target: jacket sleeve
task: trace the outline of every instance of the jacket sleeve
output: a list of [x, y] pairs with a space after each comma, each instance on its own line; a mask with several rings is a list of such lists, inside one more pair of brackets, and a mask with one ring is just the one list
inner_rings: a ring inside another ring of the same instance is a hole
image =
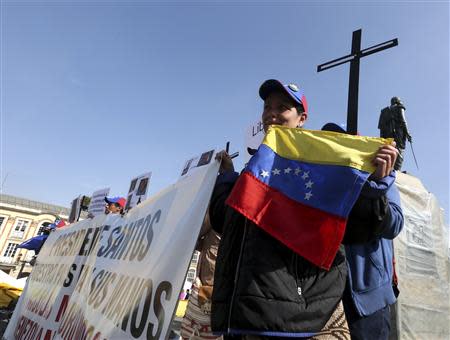
[[381, 237], [388, 239], [394, 239], [401, 231], [403, 227], [404, 223], [404, 218], [400, 202], [400, 196], [397, 187], [394, 185], [392, 185], [387, 192], [386, 195], [388, 201], [389, 219], [385, 220], [381, 229]]
[[369, 179], [365, 184], [357, 201], [351, 211], [348, 219], [346, 231], [343, 242], [345, 244], [364, 243], [376, 238], [381, 238], [392, 239], [396, 237], [403, 227], [403, 216], [400, 203], [400, 199], [398, 191], [395, 185], [395, 172], [392, 172], [390, 175], [377, 181]]
[[211, 199], [209, 208], [210, 218], [211, 224], [214, 231], [221, 235], [222, 234], [224, 225], [226, 208], [225, 202], [231, 191], [239, 175], [237, 172], [226, 172], [219, 175], [217, 179], [216, 183]]
[[388, 239], [394, 239], [399, 234], [403, 227], [404, 220], [400, 202], [400, 196], [397, 188], [395, 185], [396, 172], [392, 171], [390, 175], [376, 181], [369, 179], [365, 184], [362, 190], [361, 195], [362, 199], [367, 199], [378, 200], [385, 203], [380, 203], [380, 205], [384, 205], [385, 214], [374, 232], [374, 236], [381, 237]]

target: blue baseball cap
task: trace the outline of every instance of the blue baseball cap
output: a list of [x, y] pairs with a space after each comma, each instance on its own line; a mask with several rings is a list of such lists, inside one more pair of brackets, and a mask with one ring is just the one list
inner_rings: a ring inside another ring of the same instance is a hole
[[126, 199], [124, 197], [120, 197], [119, 196], [115, 197], [109, 197], [111, 198], [105, 197], [105, 201], [109, 204], [111, 203], [115, 203], [119, 205], [122, 208], [124, 208], [126, 204]]
[[288, 84], [284, 85], [279, 80], [273, 79], [269, 79], [264, 82], [260, 87], [259, 92], [260, 97], [264, 100], [273, 92], [280, 92], [288, 94], [295, 102], [302, 105], [306, 114], [308, 111], [308, 107], [307, 103], [306, 98], [302, 89], [297, 85], [293, 83]]
[[326, 123], [321, 129], [323, 131], [329, 131], [333, 132], [346, 133], [346, 132], [343, 127], [342, 127], [335, 123], [329, 122], [330, 123]]

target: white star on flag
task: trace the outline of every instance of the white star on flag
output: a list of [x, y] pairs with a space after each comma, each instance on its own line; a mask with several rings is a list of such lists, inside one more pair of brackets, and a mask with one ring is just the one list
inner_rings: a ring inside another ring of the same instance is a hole
[[313, 184], [315, 184], [310, 180], [306, 183], [305, 184], [306, 188], [307, 188], [311, 189]]
[[284, 173], [287, 174], [289, 174], [290, 173], [292, 169], [289, 167], [285, 169], [284, 168]]
[[297, 175], [298, 177], [298, 175], [301, 171], [301, 169], [300, 168], [296, 168], [295, 171], [295, 175]]
[[261, 175], [263, 178], [268, 177], [269, 177], [269, 172], [265, 170], [262, 170]]
[[276, 169], [272, 170], [273, 175], [280, 175], [280, 170], [279, 169]]
[[309, 177], [309, 171], [305, 171], [303, 174], [302, 179], [304, 179], [304, 180]]
[[307, 192], [309, 193], [305, 193], [305, 198], [303, 199], [308, 200], [312, 197], [310, 196], [313, 196], [312, 192]]

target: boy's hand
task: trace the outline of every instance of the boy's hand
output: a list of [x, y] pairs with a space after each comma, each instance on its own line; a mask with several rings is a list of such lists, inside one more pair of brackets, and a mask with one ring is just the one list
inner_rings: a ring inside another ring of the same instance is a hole
[[371, 178], [376, 180], [388, 176], [392, 171], [396, 161], [398, 155], [398, 151], [395, 147], [395, 142], [391, 145], [384, 145], [380, 147], [375, 157], [372, 162], [377, 168], [372, 174]]
[[233, 172], [234, 172], [234, 166], [231, 158], [229, 154], [224, 150], [221, 151], [216, 154], [216, 155], [215, 159], [221, 161], [220, 170], [219, 168], [219, 173], [228, 172], [228, 171]]

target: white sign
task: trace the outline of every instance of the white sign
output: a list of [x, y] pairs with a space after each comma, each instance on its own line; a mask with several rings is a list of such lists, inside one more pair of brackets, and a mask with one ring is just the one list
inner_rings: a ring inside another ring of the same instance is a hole
[[6, 339], [150, 339], [162, 339], [166, 337], [207, 207], [218, 173], [219, 163], [215, 161], [209, 165], [202, 167], [190, 176], [183, 177], [174, 185], [143, 202], [124, 216], [109, 214], [81, 221], [67, 228], [59, 229], [51, 234], [43, 247], [4, 335]]
[[196, 168], [206, 165], [210, 163], [212, 159], [214, 154], [214, 150], [210, 150], [188, 160], [186, 162], [182, 169], [181, 176], [184, 176], [191, 172]]
[[93, 193], [91, 197], [91, 199], [88, 210], [88, 213], [94, 216], [104, 214], [106, 201], [105, 203], [105, 197], [109, 194], [110, 188], [106, 188], [104, 189], [98, 190]]
[[149, 172], [142, 175], [132, 179], [130, 184], [129, 191], [127, 197], [127, 201], [125, 209], [126, 211], [134, 207], [146, 199], [147, 194], [150, 180], [152, 174], [153, 173]]
[[71, 206], [70, 215], [69, 213], [68, 223], [70, 224], [78, 221], [78, 220], [80, 216], [82, 207], [83, 199], [86, 196], [80, 195], [72, 201]]
[[[261, 143], [265, 135], [264, 133], [263, 126], [262, 122], [259, 120], [247, 128], [245, 136], [245, 144], [246, 148], [257, 149]], [[244, 155], [245, 153], [245, 163], [249, 163], [248, 162], [252, 156], [245, 150]]]

